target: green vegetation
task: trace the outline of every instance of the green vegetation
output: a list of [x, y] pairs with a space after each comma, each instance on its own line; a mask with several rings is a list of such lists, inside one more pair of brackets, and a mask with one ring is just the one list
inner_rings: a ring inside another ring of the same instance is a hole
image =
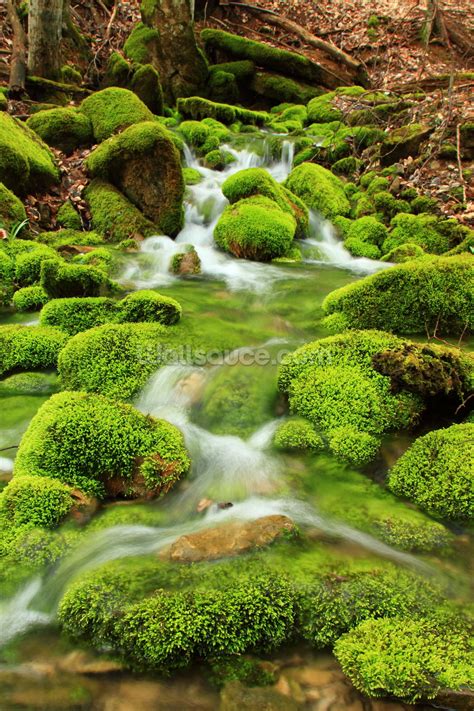
[[270, 199], [262, 196], [256, 196], [243, 199], [225, 209], [214, 230], [214, 239], [221, 248], [232, 253], [235, 257], [264, 261], [268, 261], [276, 257], [285, 256], [291, 248], [296, 229], [296, 221], [292, 215], [280, 209], [277, 203]]
[[116, 188], [105, 180], [94, 179], [85, 190], [85, 196], [90, 206], [92, 218], [92, 227], [108, 241], [113, 242], [119, 242], [132, 236], [147, 237], [157, 233], [158, 228], [149, 220]]
[[471, 623], [453, 615], [443, 622], [433, 617], [417, 619], [377, 619], [367, 620], [338, 640], [335, 646], [335, 654], [345, 673], [356, 687], [369, 697], [394, 696], [411, 703], [435, 697], [441, 688], [457, 689], [474, 686], [474, 677], [472, 673], [472, 652], [470, 648], [470, 633]]
[[115, 402], [99, 395], [77, 392], [64, 392], [52, 396], [40, 409], [31, 422], [20, 443], [14, 469], [15, 477], [32, 476], [50, 477], [99, 497], [124, 497], [157, 496], [168, 491], [179, 478], [187, 472], [190, 464], [180, 431], [169, 423], [142, 414], [129, 405]]
[[48, 295], [42, 286], [36, 285], [22, 288], [16, 291], [13, 295], [12, 301], [16, 310], [21, 312], [36, 311], [40, 310], [49, 300]]
[[342, 313], [345, 317], [347, 326], [351, 328], [377, 328], [402, 334], [424, 333], [435, 331], [439, 334], [449, 334], [458, 335], [474, 325], [473, 318], [473, 256], [467, 254], [453, 257], [425, 259], [401, 264], [350, 284], [330, 293], [323, 302], [323, 309], [328, 314]]
[[33, 242], [31, 247], [17, 253], [15, 259], [15, 281], [21, 287], [34, 285], [38, 283], [40, 279], [42, 265], [45, 261], [50, 260], [60, 261], [55, 250], [50, 247], [43, 245], [37, 245]]
[[276, 448], [285, 451], [318, 451], [324, 449], [325, 445], [323, 439], [315, 430], [312, 424], [303, 418], [295, 417], [287, 420], [280, 425], [277, 429], [274, 436], [274, 444]]
[[252, 111], [224, 103], [219, 103], [198, 97], [178, 98], [177, 106], [178, 110], [184, 117], [188, 117], [195, 120], [202, 120], [206, 118], [211, 118], [230, 126], [239, 120], [247, 124], [257, 125], [262, 125], [268, 120], [269, 116], [266, 112], [258, 111]]
[[41, 262], [41, 285], [50, 298], [56, 298], [90, 296], [98, 296], [111, 290], [112, 284], [102, 270], [92, 266], [71, 264], [51, 259], [47, 259]]
[[389, 474], [389, 487], [393, 492], [414, 502], [423, 509], [436, 516], [447, 519], [472, 521], [474, 514], [474, 498], [472, 486], [472, 463], [474, 456], [474, 424], [466, 423], [431, 432], [417, 439], [409, 449], [397, 462]]
[[30, 370], [56, 367], [58, 356], [68, 339], [67, 334], [55, 328], [39, 326], [33, 326], [25, 327], [17, 325], [8, 326], [4, 325], [0, 327], [0, 375], [19, 370]]
[[311, 85], [296, 81], [293, 79], [273, 73], [257, 71], [254, 76], [251, 83], [251, 89], [257, 94], [271, 100], [276, 100], [280, 102], [285, 102], [305, 104], [320, 93], [320, 89]]
[[57, 213], [57, 223], [63, 228], [75, 230], [81, 230], [82, 226], [81, 218], [78, 212], [74, 207], [71, 201], [68, 200], [61, 205]]
[[0, 521], [4, 526], [7, 522], [12, 526], [20, 526], [26, 524], [54, 528], [69, 512], [73, 505], [74, 501], [67, 486], [53, 478], [24, 475], [26, 476], [14, 477], [3, 491], [0, 497]]
[[181, 317], [182, 309], [179, 303], [174, 299], [151, 290], [133, 292], [117, 303], [118, 315], [119, 322], [156, 322], [166, 325], [172, 325], [178, 323]]
[[27, 120], [27, 126], [37, 133], [48, 145], [59, 149], [67, 154], [72, 152], [79, 147], [91, 145], [93, 141], [92, 125], [89, 117], [73, 108], [61, 108], [40, 111], [32, 116]]
[[4, 112], [0, 112], [0, 182], [17, 194], [22, 194], [29, 191], [34, 192], [46, 189], [59, 181], [59, 172], [55, 164], [53, 157], [48, 148], [34, 132], [24, 124]]
[[2, 183], [0, 183], [0, 227], [8, 228], [12, 226], [16, 223], [21, 222], [26, 219], [26, 213], [22, 203], [11, 190], [10, 190]]
[[140, 22], [134, 28], [125, 43], [123, 49], [126, 57], [135, 62], [141, 64], [147, 64], [152, 58], [153, 47], [159, 40], [159, 31], [147, 26]]
[[344, 191], [344, 185], [340, 179], [322, 166], [310, 163], [305, 163], [292, 170], [285, 184], [288, 189], [300, 198], [310, 208], [320, 213], [323, 217], [330, 218], [340, 215], [347, 215], [350, 208], [349, 202]]
[[152, 121], [154, 118], [152, 113], [136, 94], [126, 89], [115, 87], [111, 87], [90, 95], [81, 104], [79, 111], [90, 119], [95, 140], [100, 142], [108, 138], [117, 132], [135, 124], [146, 121]]

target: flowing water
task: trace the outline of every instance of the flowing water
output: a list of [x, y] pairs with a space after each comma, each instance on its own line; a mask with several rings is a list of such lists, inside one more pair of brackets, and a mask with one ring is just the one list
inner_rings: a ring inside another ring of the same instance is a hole
[[[218, 378], [245, 364], [253, 371], [262, 393], [274, 393], [277, 368], [283, 353], [302, 343], [327, 334], [319, 324], [322, 298], [331, 290], [388, 265], [351, 256], [343, 246], [331, 224], [312, 213], [310, 238], [303, 243], [303, 262], [295, 265], [266, 265], [232, 258], [215, 249], [212, 237], [214, 227], [227, 202], [221, 191], [222, 182], [231, 174], [248, 167], [263, 166], [280, 182], [285, 179], [292, 165], [293, 147], [289, 141], [283, 143], [281, 159], [273, 161], [266, 151], [238, 150], [227, 147], [236, 160], [221, 172], [203, 168], [188, 148], [185, 153], [186, 164], [202, 172], [203, 181], [187, 190], [185, 227], [174, 241], [162, 235], [145, 239], [138, 254], [127, 257], [118, 279], [129, 289], [155, 288], [180, 300], [186, 317], [197, 321], [207, 333], [226, 331], [231, 324], [240, 331], [241, 346], [216, 364], [199, 366], [177, 363], [160, 368], [133, 402], [142, 412], [171, 421], [182, 430], [193, 465], [188, 479], [158, 503], [146, 505], [157, 514], [157, 525], [121, 525], [83, 533], [80, 542], [52, 568], [32, 578], [0, 607], [0, 640], [11, 653], [13, 641], [20, 640], [13, 649], [22, 663], [29, 660], [28, 644], [34, 639], [47, 645], [49, 630], [34, 632], [54, 623], [57, 606], [66, 587], [78, 574], [112, 560], [157, 553], [182, 535], [222, 525], [234, 520], [251, 521], [270, 514], [286, 514], [304, 529], [319, 531], [332, 538], [337, 552], [389, 560], [427, 576], [453, 574], [446, 563], [405, 553], [382, 542], [373, 532], [353, 524], [349, 512], [346, 518], [333, 514], [324, 491], [314, 497], [298, 481], [310, 476], [314, 465], [331, 478], [339, 501], [345, 501], [348, 513], [354, 502], [350, 500], [365, 477], [322, 457], [312, 466], [296, 457], [282, 457], [271, 450], [272, 436], [279, 421], [278, 406], [270, 397], [252, 426], [226, 427], [228, 412], [222, 412], [222, 422], [207, 422], [202, 402]], [[45, 398], [44, 394], [3, 397], [0, 391], [0, 398], [10, 414], [6, 426], [0, 429], [0, 448], [16, 445], [27, 424]], [[171, 275], [168, 268], [173, 255], [186, 249], [186, 245], [193, 245], [202, 261], [202, 275], [184, 280]], [[0, 452], [0, 470], [10, 471], [15, 449]], [[258, 365], [256, 355], [267, 354], [265, 365]], [[230, 508], [218, 508], [217, 502], [232, 502]], [[47, 703], [40, 708], [58, 708]]]

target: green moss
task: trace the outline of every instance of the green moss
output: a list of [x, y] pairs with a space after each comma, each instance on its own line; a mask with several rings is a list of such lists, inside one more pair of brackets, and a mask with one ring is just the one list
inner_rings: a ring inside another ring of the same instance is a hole
[[59, 353], [68, 340], [68, 335], [57, 329], [48, 327], [32, 326], [26, 327], [14, 325], [10, 326], [0, 326], [0, 374], [23, 370], [45, 369], [56, 367]]
[[108, 59], [102, 86], [106, 88], [113, 86], [118, 87], [127, 88], [129, 83], [130, 78], [131, 68], [128, 62], [118, 52], [114, 51], [110, 55]]
[[27, 251], [23, 251], [16, 255], [15, 264], [15, 281], [21, 287], [30, 286], [36, 284], [40, 281], [41, 269], [42, 264], [47, 260], [60, 261], [57, 252], [52, 248], [45, 245], [37, 245], [33, 243], [34, 247]]
[[471, 465], [474, 455], [474, 424], [467, 423], [431, 432], [417, 439], [409, 449], [398, 461], [389, 473], [389, 487], [395, 494], [407, 498], [432, 514], [444, 518], [458, 520], [472, 520], [474, 516], [474, 499], [472, 487]]
[[155, 118], [147, 107], [133, 92], [123, 88], [111, 87], [95, 93], [84, 100], [81, 104], [79, 111], [91, 120], [94, 138], [99, 142], [103, 141], [117, 132], [135, 124], [146, 121], [151, 121]]
[[227, 151], [217, 149], [209, 152], [205, 155], [204, 160], [204, 165], [208, 168], [214, 170], [223, 170], [226, 166], [235, 161], [235, 157]]
[[53, 298], [42, 310], [40, 316], [40, 325], [57, 327], [68, 334], [72, 335], [96, 326], [116, 320], [117, 316], [116, 309], [116, 302], [112, 299], [105, 297], [82, 297], [80, 298]]
[[51, 395], [58, 390], [57, 382], [58, 378], [55, 373], [35, 372], [24, 372], [11, 375], [1, 380], [0, 385], [0, 391], [4, 396], [17, 395]]
[[383, 244], [388, 235], [388, 229], [374, 217], [370, 216], [366, 216], [355, 220], [348, 227], [346, 234], [347, 238], [352, 239], [357, 239], [365, 243], [379, 247]]
[[155, 68], [150, 64], [146, 64], [135, 67], [131, 79], [129, 88], [136, 94], [152, 113], [160, 115], [164, 112], [164, 104], [163, 93], [159, 75]]
[[91, 266], [70, 264], [57, 260], [47, 259], [41, 262], [41, 285], [50, 298], [60, 298], [78, 296], [98, 296], [111, 290], [113, 285], [101, 269]]
[[13, 304], [16, 310], [20, 312], [37, 311], [41, 309], [43, 305], [48, 302], [49, 298], [44, 289], [40, 286], [30, 286], [19, 289], [13, 296]]
[[335, 647], [335, 654], [344, 671], [356, 688], [369, 697], [394, 696], [411, 703], [424, 699], [431, 699], [443, 688], [455, 689], [474, 686], [469, 627], [462, 629], [459, 624], [440, 624], [431, 618], [410, 620], [394, 618], [366, 621], [338, 640]]
[[159, 43], [160, 37], [158, 30], [149, 27], [140, 22], [135, 26], [125, 43], [123, 49], [126, 57], [137, 63], [146, 64], [152, 61], [154, 46]]
[[207, 142], [212, 133], [211, 128], [206, 124], [200, 121], [189, 120], [181, 123], [179, 127], [179, 130], [186, 142], [193, 147], [200, 148]]
[[378, 192], [375, 192], [372, 197], [376, 211], [382, 214], [387, 221], [390, 221], [392, 218], [400, 213], [408, 213], [410, 210], [410, 204], [404, 200], [396, 199], [392, 194], [387, 191], [382, 191]]
[[251, 90], [258, 95], [273, 101], [306, 104], [312, 99], [320, 94], [321, 90], [314, 86], [297, 81], [293, 78], [289, 78], [281, 75], [267, 72], [257, 71], [254, 75], [250, 85]]
[[212, 685], [219, 689], [225, 687], [229, 682], [240, 681], [247, 687], [262, 687], [276, 683], [278, 675], [276, 671], [266, 667], [265, 664], [255, 659], [239, 655], [234, 657], [228, 657], [221, 659], [211, 660], [210, 663], [209, 679]]
[[310, 163], [305, 163], [292, 170], [285, 184], [288, 189], [299, 197], [310, 208], [320, 213], [326, 218], [330, 218], [340, 215], [347, 215], [350, 208], [349, 202], [344, 192], [344, 186], [340, 179], [322, 166]]
[[84, 253], [80, 253], [73, 256], [71, 260], [72, 263], [93, 266], [107, 274], [111, 271], [114, 261], [112, 253], [104, 247], [100, 247]]
[[278, 449], [285, 451], [302, 451], [306, 450], [313, 451], [320, 451], [326, 447], [322, 438], [315, 430], [312, 424], [303, 418], [294, 417], [289, 419], [281, 424], [277, 429], [274, 436], [274, 446]]
[[36, 134], [24, 124], [4, 112], [0, 112], [0, 180], [7, 187], [19, 194], [29, 191], [33, 192], [48, 188], [59, 181], [59, 172], [56, 166], [52, 155], [47, 147]]
[[256, 196], [241, 200], [225, 209], [214, 230], [214, 239], [221, 248], [232, 253], [236, 257], [268, 261], [273, 258], [285, 255], [291, 248], [296, 229], [296, 222], [293, 216], [287, 212], [283, 212], [275, 202], [263, 196]]
[[332, 101], [336, 95], [335, 92], [328, 92], [312, 99], [308, 104], [308, 120], [313, 123], [322, 124], [341, 120], [343, 115], [341, 110], [332, 106]]
[[344, 245], [349, 252], [354, 256], [377, 260], [381, 258], [381, 251], [377, 245], [365, 241], [359, 237], [353, 237], [349, 236], [344, 242]]
[[117, 303], [118, 315], [119, 322], [156, 322], [166, 325], [174, 325], [180, 320], [182, 312], [181, 305], [174, 299], [151, 290], [142, 290], [130, 294]]
[[382, 144], [380, 155], [381, 165], [385, 166], [390, 165], [410, 156], [417, 156], [421, 145], [433, 130], [426, 125], [415, 123], [411, 123], [400, 128], [396, 128], [386, 135]]
[[[332, 171], [337, 175], [352, 176], [361, 168], [362, 162], [358, 159], [353, 156], [349, 156], [336, 161], [332, 166]], [[347, 188], [346, 193], [347, 195]]]
[[228, 62], [211, 65], [209, 68], [210, 73], [217, 71], [221, 71], [233, 75], [238, 82], [245, 82], [250, 78], [251, 78], [255, 71], [255, 66], [253, 62], [249, 60], [242, 60], [238, 61]]
[[230, 103], [234, 103], [238, 102], [240, 93], [238, 85], [234, 74], [218, 69], [214, 69], [209, 73], [208, 82], [207, 84], [211, 100], [218, 102]]
[[[291, 411], [309, 420], [317, 429], [328, 433], [330, 446], [341, 459], [358, 464], [376, 455], [376, 441], [374, 437], [394, 429], [406, 428], [416, 422], [423, 409], [423, 403], [418, 396], [405, 390], [396, 393], [392, 392], [390, 379], [375, 370], [372, 359], [375, 354], [403, 343], [395, 337], [385, 333], [374, 331], [362, 331], [334, 336], [307, 344], [285, 358], [280, 367], [279, 376], [279, 388], [287, 393]], [[373, 435], [366, 438], [363, 434]]]
[[270, 199], [274, 202], [284, 211], [292, 214], [297, 223], [296, 238], [303, 238], [307, 236], [309, 231], [309, 216], [307, 207], [298, 197], [277, 183], [264, 168], [250, 168], [237, 172], [226, 179], [222, 186], [222, 191], [231, 204], [245, 198], [260, 195]]
[[219, 103], [198, 97], [178, 98], [177, 106], [178, 110], [184, 117], [196, 120], [202, 120], [206, 118], [212, 118], [226, 125], [230, 125], [238, 121], [248, 124], [257, 125], [263, 125], [267, 121], [269, 116], [266, 112], [254, 111], [244, 109], [224, 103]]
[[73, 108], [66, 107], [37, 112], [27, 120], [27, 126], [36, 132], [48, 145], [59, 149], [67, 154], [82, 146], [90, 146], [93, 141], [93, 134], [91, 121], [87, 116]]
[[121, 192], [108, 182], [98, 179], [94, 179], [85, 190], [84, 195], [89, 204], [91, 210], [92, 224], [94, 230], [103, 235], [108, 242], [119, 242], [130, 237], [136, 237], [141, 238], [151, 236], [157, 233], [158, 228], [139, 211]]
[[312, 84], [324, 84], [330, 81], [329, 73], [304, 56], [272, 47], [266, 44], [247, 39], [243, 37], [219, 30], [213, 29], [205, 29], [200, 33], [208, 55], [213, 51], [218, 51], [234, 59], [241, 59], [253, 61], [258, 66], [296, 78], [300, 78]]
[[432, 212], [436, 210], [438, 206], [438, 202], [434, 199], [427, 196], [416, 196], [411, 202], [411, 211], [416, 215], [423, 213], [428, 213]]
[[131, 126], [102, 144], [91, 153], [86, 163], [87, 169], [91, 175], [114, 183], [134, 204], [140, 208], [146, 217], [158, 225], [164, 234], [175, 236], [181, 229], [184, 218], [182, 202], [184, 193], [184, 185], [179, 154], [169, 131], [156, 121], [144, 121], [137, 125]]
[[425, 257], [426, 255], [422, 247], [417, 244], [408, 242], [395, 247], [382, 257], [381, 261], [391, 262], [397, 264]]
[[0, 183], [0, 226], [7, 228], [7, 229], [15, 223], [21, 222], [26, 219], [26, 212], [22, 203], [13, 192], [8, 189], [3, 183]]
[[356, 201], [357, 194], [353, 196], [353, 200], [355, 200], [355, 206], [352, 208], [351, 213], [356, 219], [359, 219], [366, 216], [371, 215], [375, 213], [375, 207], [371, 199], [364, 194], [361, 194]]
[[82, 226], [82, 221], [78, 211], [74, 207], [71, 201], [68, 200], [60, 206], [56, 217], [58, 225], [66, 229], [81, 230]]
[[344, 313], [350, 328], [380, 328], [403, 334], [424, 333], [436, 330], [437, 334], [449, 334], [458, 335], [473, 326], [473, 257], [467, 254], [453, 257], [425, 259], [398, 265], [331, 292], [322, 303], [325, 314]]
[[188, 469], [190, 464], [180, 431], [168, 422], [143, 415], [129, 405], [115, 402], [99, 395], [73, 392], [64, 392], [52, 396], [40, 409], [31, 422], [20, 443], [14, 469], [15, 478], [29, 475], [50, 477], [102, 497], [111, 496], [136, 497], [146, 495], [156, 496], [166, 492]]
[[95, 246], [103, 243], [103, 239], [98, 233], [91, 231], [89, 232], [69, 229], [61, 229], [55, 232], [45, 232], [41, 233], [36, 236], [36, 241], [42, 244], [46, 244], [57, 249], [68, 245], [87, 246]]
[[0, 495], [0, 523], [2, 520], [10, 526], [20, 526], [25, 524], [54, 528], [69, 512], [73, 505], [73, 500], [69, 488], [57, 480], [45, 477], [43, 478], [28, 475], [20, 477], [14, 477]]
[[194, 185], [198, 184], [203, 180], [203, 176], [198, 169], [188, 167], [183, 169], [183, 175], [186, 185]]
[[442, 222], [437, 217], [425, 214], [417, 215], [413, 215], [401, 213], [393, 218], [391, 223], [393, 228], [383, 246], [383, 251], [385, 253], [405, 243], [411, 243], [416, 244], [421, 247], [424, 251], [433, 254], [442, 254], [448, 250], [450, 246], [449, 237], [441, 232], [442, 226]]

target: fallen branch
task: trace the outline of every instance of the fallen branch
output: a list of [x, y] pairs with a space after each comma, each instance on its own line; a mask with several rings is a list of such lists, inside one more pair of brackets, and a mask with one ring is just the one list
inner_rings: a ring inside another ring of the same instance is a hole
[[26, 83], [28, 89], [47, 89], [62, 92], [62, 93], [80, 96], [87, 96], [93, 92], [86, 88], [71, 84], [67, 84], [47, 79], [42, 77], [32, 76], [27, 76]]
[[20, 19], [18, 15], [16, 5], [14, 0], [7, 0], [7, 12], [9, 21], [13, 31], [13, 42], [11, 54], [11, 65], [9, 79], [9, 98], [20, 97], [25, 93], [25, 87], [27, 60], [27, 40], [25, 32]]
[[113, 9], [111, 13], [109, 21], [106, 29], [105, 38], [108, 40], [110, 37], [111, 32], [112, 28], [114, 22], [119, 8], [121, 4], [121, 0], [115, 0]]
[[274, 12], [257, 6], [239, 2], [228, 2], [230, 6], [240, 7], [254, 15], [263, 19], [270, 24], [274, 25], [298, 37], [308, 45], [322, 51], [332, 57], [355, 73], [357, 80], [364, 86], [368, 86], [368, 77], [362, 64], [354, 59], [334, 45], [319, 38], [295, 22], [281, 16]]

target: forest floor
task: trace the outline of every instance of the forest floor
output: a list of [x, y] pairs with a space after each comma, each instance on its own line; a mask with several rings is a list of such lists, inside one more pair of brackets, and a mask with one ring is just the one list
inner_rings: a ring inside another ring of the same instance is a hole
[[[460, 124], [474, 120], [474, 74], [466, 75], [474, 70], [474, 49], [463, 53], [452, 44], [446, 45], [434, 36], [426, 47], [420, 38], [426, 12], [423, 0], [327, 0], [320, 2], [309, 0], [256, 0], [252, 3], [294, 21], [317, 36], [341, 49], [365, 66], [372, 86], [377, 89], [399, 91], [411, 88], [424, 95], [414, 108], [408, 122], [424, 122], [436, 127], [429, 146], [426, 161], [410, 168], [410, 157], [404, 167], [408, 182], [420, 191], [439, 200], [442, 212], [456, 217], [467, 224], [474, 224], [474, 209], [473, 164], [451, 160], [439, 160], [438, 153], [442, 141], [455, 142], [457, 128]], [[85, 84], [96, 89], [110, 52], [122, 49], [125, 39], [140, 17], [139, 0], [116, 0], [116, 10], [111, 0], [88, 0], [80, 3], [71, 2], [73, 18], [83, 34], [90, 38], [93, 59], [84, 70]], [[297, 37], [257, 18], [246, 10], [245, 3], [221, 1], [221, 5], [197, 21], [197, 31], [205, 26], [215, 27], [302, 53], [337, 70], [326, 55], [305, 45]], [[465, 36], [474, 36], [474, 19], [471, 0], [446, 0], [442, 5], [449, 19], [462, 29]], [[0, 0], [0, 84], [7, 84], [11, 45], [11, 32], [7, 22], [5, 3]], [[81, 171], [77, 172], [84, 155], [72, 155], [67, 161], [61, 156], [63, 172], [67, 175], [67, 190], [72, 189], [72, 197], [80, 204]], [[24, 102], [11, 102], [10, 113], [22, 116], [30, 110]], [[208, 10], [214, 6], [212, 2], [200, 4]], [[397, 125], [388, 123], [385, 129], [390, 130]], [[438, 82], [441, 75], [446, 80]]]

